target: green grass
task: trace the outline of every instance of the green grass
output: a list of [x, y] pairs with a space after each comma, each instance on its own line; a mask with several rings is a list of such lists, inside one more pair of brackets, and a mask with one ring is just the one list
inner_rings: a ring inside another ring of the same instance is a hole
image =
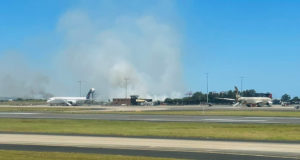
[[4, 150], [0, 150], [0, 159], [3, 160], [173, 160], [170, 158], [155, 158], [151, 157], [133, 156], [114, 155], [100, 154], [93, 154], [73, 153], [52, 152], [45, 152], [25, 151], [18, 151]]
[[90, 134], [101, 135], [124, 136], [149, 136], [154, 137], [187, 138], [212, 139], [244, 140], [255, 140], [278, 141], [300, 141], [300, 129], [299, 125], [287, 124], [246, 124], [214, 123], [181, 122], [153, 122], [131, 121], [115, 121], [93, 120], [66, 120], [44, 119], [0, 119], [0, 131], [13, 132], [47, 133], [70, 134]]
[[17, 100], [15, 101], [0, 101], [0, 105], [8, 105], [17, 106], [21, 106], [36, 105], [43, 105], [47, 104], [46, 101], [47, 100]]

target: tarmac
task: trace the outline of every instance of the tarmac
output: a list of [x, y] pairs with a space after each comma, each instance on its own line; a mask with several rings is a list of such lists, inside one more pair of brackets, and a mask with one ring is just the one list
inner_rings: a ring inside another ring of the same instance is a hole
[[[76, 135], [59, 135], [20, 133], [0, 133], [0, 150], [20, 150], [50, 152], [68, 152], [91, 153], [111, 154], [141, 156], [162, 157], [191, 159], [230, 160], [250, 160], [254, 159], [267, 160], [283, 160], [300, 159], [300, 144], [296, 143], [245, 142], [235, 141], [216, 141], [185, 139], [163, 139], [128, 137], [107, 137]], [[45, 112], [41, 113], [35, 112], [0, 112], [0, 118], [61, 119], [83, 119], [106, 120], [135, 121], [179, 122], [203, 122], [226, 123], [250, 123], [273, 124], [300, 124], [300, 118], [294, 117], [258, 117], [236, 116], [198, 116], [176, 115], [149, 115], [127, 114], [77, 114], [49, 113]], [[204, 106], [111, 106], [79, 106], [73, 108], [84, 108], [89, 111], [101, 111], [105, 112], [124, 111], [152, 111], [185, 110], [205, 110], [222, 110], [261, 110], [284, 111], [294, 111], [299, 112], [293, 107], [283, 107], [279, 106], [271, 107], [259, 107], [249, 108], [245, 107], [217, 106], [210, 107]], [[24, 106], [27, 107], [51, 107], [49, 106]], [[61, 106], [54, 106], [58, 108]]]
[[130, 121], [146, 121], [169, 122], [202, 122], [225, 123], [246, 123], [267, 124], [300, 124], [300, 118], [294, 117], [258, 117], [236, 116], [200, 116], [178, 115], [150, 115], [128, 114], [72, 114], [52, 113], [48, 113], [26, 112], [0, 112], [0, 118], [10, 118], [33, 119], [79, 119], [102, 120], [107, 120]]
[[80, 136], [53, 135], [31, 134], [10, 134], [0, 133], [0, 149], [13, 150], [53, 151], [64, 152], [102, 153], [107, 154], [137, 155], [142, 156], [181, 158], [196, 159], [221, 159], [225, 160], [230, 159], [261, 159], [266, 160], [273, 159], [271, 160], [284, 159], [300, 159], [300, 144], [271, 143], [255, 142], [241, 142], [196, 140], [164, 139], [142, 138], [110, 137]]
[[182, 110], [187, 111], [218, 110], [232, 110], [237, 111], [235, 110], [242, 111], [262, 110], [271, 111], [299, 111], [300, 113], [300, 109], [295, 109], [295, 106], [288, 106], [274, 105], [271, 107], [252, 107], [240, 106], [234, 107], [231, 105], [215, 105], [208, 107], [210, 106], [204, 105], [169, 105], [147, 106], [103, 106], [99, 105], [81, 106], [60, 106], [38, 105], [17, 106], [5, 105], [0, 105], [0, 107], [7, 108], [7, 107], [14, 108], [22, 107], [35, 108], [71, 108], [69, 109], [76, 108], [85, 109], [87, 110], [82, 110], [83, 112], [88, 111], [101, 111], [105, 112], [124, 111], [136, 111], [134, 112], [143, 111], [180, 111]]

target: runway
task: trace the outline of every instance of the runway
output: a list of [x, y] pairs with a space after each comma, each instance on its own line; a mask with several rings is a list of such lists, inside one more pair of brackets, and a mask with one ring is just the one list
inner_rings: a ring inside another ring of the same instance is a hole
[[28, 118], [37, 119], [81, 119], [104, 120], [109, 120], [132, 121], [146, 121], [169, 122], [203, 122], [226, 123], [250, 123], [271, 124], [300, 124], [300, 118], [294, 117], [257, 117], [235, 116], [196, 116], [174, 115], [149, 115], [127, 114], [71, 114], [49, 113], [41, 113], [19, 112], [0, 112], [0, 118], [24, 118], [30, 119]]
[[246, 142], [214, 141], [192, 140], [164, 139], [138, 138], [112, 137], [79, 136], [52, 135], [30, 134], [0, 134], [0, 149], [13, 150], [53, 151], [66, 152], [100, 153], [112, 154], [133, 155], [163, 157], [198, 159], [219, 159], [223, 160], [236, 159], [260, 159], [264, 160], [295, 159], [300, 159], [300, 144], [271, 143], [253, 142]]
[[72, 147], [47, 146], [24, 145], [4, 145], [0, 144], [0, 150], [13, 150], [28, 151], [51, 152], [61, 152], [80, 153], [103, 154], [119, 155], [134, 156], [141, 156], [152, 157], [167, 158], [190, 159], [195, 160], [199, 159], [204, 160], [251, 160], [255, 159], [264, 160], [292, 160], [299, 159], [296, 157], [283, 157], [265, 156], [261, 156], [241, 155], [220, 153], [190, 152], [180, 152], [164, 151], [142, 150], [117, 149], [95, 148]]
[[28, 105], [22, 106], [0, 105], [0, 108], [50, 108], [56, 108], [61, 109], [59, 108], [78, 109], [82, 109], [82, 111], [108, 111], [115, 112], [122, 111], [120, 112], [129, 111], [127, 112], [134, 111], [132, 112], [141, 111], [203, 111], [201, 110], [210, 111], [218, 111], [222, 110], [229, 111], [300, 111], [296, 109], [295, 110], [295, 106], [285, 106], [275, 105], [271, 107], [248, 107], [244, 106], [234, 107], [231, 105], [217, 105], [210, 107], [206, 105], [170, 105], [148, 106], [103, 106], [99, 105], [83, 106], [60, 106], [38, 105]]

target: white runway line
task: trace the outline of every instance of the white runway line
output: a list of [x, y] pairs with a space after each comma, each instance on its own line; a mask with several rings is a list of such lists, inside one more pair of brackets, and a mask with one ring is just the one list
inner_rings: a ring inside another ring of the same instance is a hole
[[0, 114], [5, 115], [28, 115], [39, 114], [43, 114], [41, 113], [33, 113], [19, 112], [0, 112]]
[[279, 119], [277, 120], [283, 119], [298, 120], [300, 119], [300, 118], [294, 117], [243, 117], [246, 119]]
[[209, 121], [224, 122], [264, 122], [267, 120], [247, 120], [233, 119], [202, 119], [205, 121]]

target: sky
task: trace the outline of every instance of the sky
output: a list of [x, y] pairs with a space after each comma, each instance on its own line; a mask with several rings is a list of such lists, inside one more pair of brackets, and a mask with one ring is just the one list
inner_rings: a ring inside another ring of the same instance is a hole
[[[206, 73], [208, 73], [209, 91], [224, 91], [232, 89], [235, 85], [241, 88], [241, 77], [244, 77], [243, 84], [243, 89], [254, 89], [260, 92], [270, 92], [278, 98], [285, 93], [295, 96], [300, 96], [300, 76], [298, 72], [300, 56], [300, 17], [300, 2], [295, 0], [240, 0], [185, 0], [131, 0], [127, 1], [109, 0], [46, 0], [42, 1], [30, 0], [3, 0], [0, 7], [0, 72], [6, 76], [1, 77], [0, 96], [23, 96], [17, 94], [16, 90], [29, 90], [25, 94], [51, 93], [53, 95], [77, 95], [79, 89], [77, 81], [83, 80], [83, 90], [95, 86], [101, 96], [107, 98], [123, 95], [124, 85], [122, 81], [125, 77], [130, 80], [129, 92], [154, 97], [179, 97], [190, 91], [199, 91], [206, 92]], [[15, 92], [7, 93], [8, 87], [15, 87]]]

